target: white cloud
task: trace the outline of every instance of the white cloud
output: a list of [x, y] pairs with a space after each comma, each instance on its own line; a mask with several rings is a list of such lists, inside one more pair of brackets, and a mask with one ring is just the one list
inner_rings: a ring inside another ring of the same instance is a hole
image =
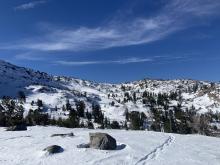
[[154, 56], [149, 58], [143, 57], [144, 58], [136, 57], [126, 58], [122, 59], [114, 60], [92, 61], [68, 61], [62, 60], [54, 61], [53, 63], [58, 65], [69, 66], [78, 66], [91, 65], [108, 64], [123, 64], [140, 63], [147, 63], [145, 62], [159, 64], [167, 63], [175, 61], [180, 61], [178, 62], [189, 60], [189, 54], [186, 54], [182, 56], [163, 56], [165, 55], [159, 56]]
[[38, 55], [34, 55], [36, 54], [32, 52], [24, 52], [26, 53], [21, 53], [14, 56], [16, 59], [21, 60], [36, 61], [41, 61], [45, 59], [45, 58], [42, 57]]
[[86, 65], [103, 64], [123, 64], [138, 63], [149, 62], [153, 61], [153, 59], [147, 58], [141, 58], [131, 57], [133, 58], [129, 58], [117, 60], [113, 60], [99, 61], [55, 61], [54, 63], [56, 64], [68, 66], [77, 66]]
[[46, 3], [46, 1], [44, 0], [39, 0], [37, 1], [33, 1], [28, 3], [22, 4], [18, 6], [17, 6], [13, 9], [18, 10], [26, 10], [34, 8], [39, 5], [42, 4]]
[[85, 51], [105, 49], [114, 47], [118, 47], [134, 45], [145, 44], [160, 40], [177, 31], [193, 26], [200, 24], [200, 21], [204, 22], [207, 18], [212, 18], [213, 15], [219, 14], [220, 8], [220, 0], [170, 0], [169, 3], [165, 5], [163, 9], [150, 18], [132, 18], [127, 21], [120, 19], [116, 21], [111, 19], [107, 24], [95, 28], [83, 27], [77, 28], [79, 29], [52, 28], [40, 36], [35, 38], [27, 39], [24, 41], [20, 41], [15, 44], [11, 44], [6, 46], [1, 46], [0, 49], [21, 49], [26, 50], [49, 51]]

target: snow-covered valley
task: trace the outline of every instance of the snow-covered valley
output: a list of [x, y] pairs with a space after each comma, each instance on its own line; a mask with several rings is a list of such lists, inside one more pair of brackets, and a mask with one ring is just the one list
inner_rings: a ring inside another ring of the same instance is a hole
[[[78, 129], [74, 129], [55, 127], [47, 127], [35, 126], [33, 127], [28, 127], [28, 131], [12, 132], [5, 131], [4, 128], [0, 128], [0, 164], [5, 165], [70, 165], [74, 164], [87, 165], [135, 165], [143, 164], [156, 165], [163, 165], [167, 164], [172, 165], [219, 165], [220, 159], [220, 154], [219, 149], [220, 143], [220, 139], [216, 138], [197, 135], [181, 135], [175, 134], [159, 133], [148, 131], [136, 131], [114, 130], [98, 130]], [[77, 148], [78, 144], [89, 142], [89, 132], [105, 132], [113, 136], [117, 141], [117, 150], [112, 151], [108, 151], [92, 149], [83, 149]], [[42, 150], [46, 147], [54, 144], [62, 146], [65, 150], [61, 153], [49, 155]], [[73, 132], [75, 136], [71, 137], [51, 137], [52, 134], [59, 133], [69, 133]]]

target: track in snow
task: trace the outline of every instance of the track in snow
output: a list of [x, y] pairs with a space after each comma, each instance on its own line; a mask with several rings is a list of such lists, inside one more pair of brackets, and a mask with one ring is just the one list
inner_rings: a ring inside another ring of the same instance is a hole
[[[112, 155], [109, 156], [101, 159], [96, 160], [90, 164], [93, 165], [99, 165], [110, 164], [108, 163], [112, 161], [112, 160], [116, 160], [119, 159], [121, 160], [120, 161], [116, 163], [117, 162], [113, 162], [117, 164], [114, 165], [125, 165], [127, 161], [131, 162], [133, 160], [131, 155], [126, 153], [126, 151], [124, 150], [126, 147], [126, 150], [131, 150], [131, 147], [128, 145], [122, 144], [124, 143], [119, 143], [116, 150], [120, 150], [122, 151], [121, 153], [115, 152], [113, 150]], [[112, 151], [108, 151], [105, 153], [109, 153]], [[121, 159], [119, 158], [123, 158]]]
[[147, 162], [147, 161], [155, 159], [159, 156], [162, 151], [173, 143], [174, 143], [175, 139], [175, 137], [173, 136], [169, 136], [168, 138], [164, 143], [157, 147], [151, 152], [139, 160], [137, 161], [135, 165], [142, 164], [146, 164]]

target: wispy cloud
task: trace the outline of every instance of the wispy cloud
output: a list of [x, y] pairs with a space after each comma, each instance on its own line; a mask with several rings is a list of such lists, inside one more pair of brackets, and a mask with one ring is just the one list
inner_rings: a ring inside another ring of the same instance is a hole
[[16, 54], [14, 57], [15, 59], [20, 60], [37, 61], [41, 61], [46, 59], [40, 56], [35, 54], [36, 53], [30, 52], [26, 52], [24, 53]]
[[133, 58], [129, 58], [117, 60], [113, 60], [99, 61], [62, 61], [64, 60], [60, 61], [55, 61], [54, 63], [56, 64], [68, 66], [79, 66], [86, 65], [103, 64], [124, 64], [137, 63], [150, 62], [154, 60], [150, 58], [141, 58], [131, 57]]
[[113, 60], [91, 61], [69, 61], [61, 60], [53, 62], [55, 64], [67, 66], [78, 66], [91, 65], [108, 64], [123, 64], [140, 63], [147, 63], [145, 62], [151, 63], [155, 63], [159, 64], [160, 63], [164, 63], [174, 61], [183, 61], [187, 59], [189, 59], [189, 57], [185, 55], [183, 56], [166, 56], [162, 55], [164, 56], [155, 56], [148, 58], [144, 58], [134, 57], [121, 59]]
[[[214, 15], [219, 14], [220, 10], [220, 0], [169, 0], [167, 4], [158, 12], [154, 16], [150, 17], [137, 17], [129, 19], [129, 21], [125, 21], [123, 18], [110, 20], [109, 22], [104, 25], [93, 28], [85, 27], [81, 27], [76, 29], [66, 28], [52, 28], [43, 34], [39, 37], [23, 40], [25, 41], [20, 41], [15, 44], [0, 46], [0, 49], [21, 49], [26, 50], [49, 51], [85, 51], [105, 49], [115, 47], [120, 47], [134, 45], [145, 44], [160, 40], [180, 30], [185, 29], [189, 27], [198, 25]], [[36, 5], [40, 3], [38, 1], [34, 3], [35, 5], [29, 4], [18, 8], [30, 8]]]
[[37, 0], [39, 1], [34, 1], [27, 3], [22, 4], [13, 8], [16, 10], [26, 10], [34, 8], [42, 4], [46, 3], [46, 1], [44, 0]]

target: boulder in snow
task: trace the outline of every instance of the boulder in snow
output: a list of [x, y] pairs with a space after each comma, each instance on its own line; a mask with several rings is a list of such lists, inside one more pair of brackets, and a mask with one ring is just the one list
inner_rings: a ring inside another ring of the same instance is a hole
[[111, 136], [105, 133], [91, 133], [89, 134], [90, 138], [90, 148], [98, 149], [103, 150], [115, 150], [117, 147], [116, 140]]
[[49, 146], [42, 151], [46, 151], [50, 154], [54, 154], [58, 153], [63, 152], [64, 149], [60, 146], [56, 145], [51, 145], [53, 146]]

